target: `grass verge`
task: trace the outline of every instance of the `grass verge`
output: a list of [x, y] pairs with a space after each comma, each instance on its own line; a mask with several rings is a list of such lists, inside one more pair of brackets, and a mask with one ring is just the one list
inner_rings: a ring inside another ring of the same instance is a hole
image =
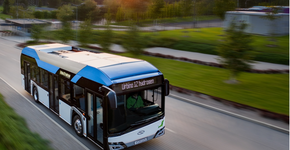
[[0, 19], [4, 19], [11, 18], [11, 16], [9, 15], [5, 15], [7, 14], [0, 13]]
[[[221, 42], [224, 33], [222, 28], [201, 28], [199, 29], [186, 29], [165, 31], [153, 32], [141, 32], [141, 35], [147, 40], [144, 40], [148, 47], [165, 47], [180, 50], [210, 54], [217, 55], [216, 48]], [[256, 35], [253, 35], [253, 41], [252, 45], [254, 49], [257, 54], [254, 60], [273, 63], [289, 65], [289, 36], [283, 36], [277, 37], [277, 41], [278, 47], [270, 47], [266, 46], [268, 42], [268, 37]], [[124, 38], [125, 32], [123, 31], [114, 31], [113, 43], [122, 44]], [[94, 44], [99, 41], [101, 31], [94, 30], [90, 43]], [[51, 37], [57, 37], [59, 31], [53, 31], [54, 36]], [[74, 36], [72, 36], [73, 41]]]
[[[224, 33], [222, 28], [203, 28], [199, 29], [186, 29], [165, 31], [155, 32], [143, 32], [142, 35], [148, 37], [148, 42], [150, 47], [166, 47], [180, 50], [196, 52], [204, 53], [209, 54], [218, 54], [216, 51], [216, 46], [220, 45]], [[253, 35], [253, 41], [252, 46], [257, 54], [254, 60], [267, 62], [274, 63], [289, 65], [289, 36], [283, 36], [277, 37], [277, 47], [268, 47], [267, 45], [269, 42], [266, 36]]]
[[[176, 17], [172, 18], [166, 18], [158, 19], [157, 23], [161, 25], [164, 23], [172, 23], [189, 22], [193, 22], [193, 17]], [[213, 20], [218, 19], [219, 19], [219, 17], [214, 15], [205, 15], [201, 16], [197, 16], [197, 21]], [[142, 26], [146, 26], [150, 25], [155, 24], [155, 19], [147, 19], [139, 21], [138, 20], [138, 24]], [[130, 21], [120, 21], [122, 22], [111, 23], [114, 25], [123, 25], [127, 26], [130, 25]]]
[[[259, 74], [249, 73], [243, 72], [238, 78], [241, 84], [227, 84], [222, 81], [229, 79], [228, 78], [228, 71], [225, 69], [218, 68], [200, 65], [184, 62], [148, 56], [140, 56], [139, 59], [145, 60], [149, 62], [158, 68], [170, 82], [172, 85], [195, 91], [243, 104], [262, 109], [278, 113], [283, 114], [289, 115], [289, 74]], [[123, 56], [133, 57], [131, 54], [125, 53], [124, 52]]]
[[27, 126], [24, 119], [19, 116], [6, 104], [2, 95], [0, 93], [0, 115], [1, 113], [0, 122], [0, 149], [11, 150], [48, 150], [52, 149], [47, 145], [49, 145], [48, 141], [47, 141], [43, 139], [37, 134], [30, 131]]

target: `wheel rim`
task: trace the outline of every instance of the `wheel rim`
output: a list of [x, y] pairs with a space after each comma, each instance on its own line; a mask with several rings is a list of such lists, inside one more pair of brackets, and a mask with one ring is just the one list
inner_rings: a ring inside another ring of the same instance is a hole
[[37, 91], [38, 90], [34, 89], [34, 100], [38, 101], [36, 100], [38, 100]]
[[77, 119], [74, 124], [75, 131], [79, 134], [82, 132], [82, 125], [80, 120], [78, 119]]

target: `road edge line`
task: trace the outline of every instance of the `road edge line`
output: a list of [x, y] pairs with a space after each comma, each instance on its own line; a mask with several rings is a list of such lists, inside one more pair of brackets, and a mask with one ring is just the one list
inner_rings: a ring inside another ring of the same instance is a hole
[[39, 111], [46, 117], [56, 125], [67, 134], [72, 138], [85, 149], [87, 150], [91, 150], [87, 147], [72, 135], [67, 131], [60, 125], [50, 117], [44, 112], [34, 104], [28, 99], [17, 90], [5, 80], [1, 77], [0, 78], [3, 82], [4, 82], [9, 86], [20, 95], [33, 106]]
[[208, 105], [197, 102], [183, 97], [172, 94], [168, 95], [171, 96], [171, 97], [179, 99], [183, 101], [191, 103], [195, 105], [196, 105], [209, 109], [225, 114], [231, 116], [239, 118], [245, 120], [261, 125], [275, 130], [281, 132], [288, 134], [289, 134], [289, 130], [284, 129], [280, 127], [278, 127], [274, 125], [269, 124], [264, 122], [252, 119], [241, 115], [224, 110]]

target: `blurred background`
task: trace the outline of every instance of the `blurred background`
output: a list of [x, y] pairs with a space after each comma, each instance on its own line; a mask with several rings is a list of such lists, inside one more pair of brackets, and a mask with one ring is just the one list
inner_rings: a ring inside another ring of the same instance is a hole
[[[166, 104], [168, 115], [168, 135], [155, 141], [142, 144], [131, 149], [195, 149], [288, 149], [289, 121], [289, 0], [284, 0], [0, 0], [0, 40], [2, 44], [0, 50], [2, 69], [0, 77], [13, 81], [8, 74], [20, 69], [16, 67], [5, 68], [4, 64], [11, 64], [10, 60], [3, 59], [8, 56], [19, 61], [19, 56], [12, 51], [28, 46], [58, 42], [98, 52], [104, 52], [146, 60], [158, 68], [170, 82], [172, 94]], [[16, 119], [7, 114], [8, 118], [0, 120], [0, 149], [20, 149], [27, 146], [12, 142], [18, 137], [25, 137], [19, 131], [31, 132], [28, 129], [15, 129], [11, 130], [11, 126], [3, 125], [4, 122], [27, 124], [20, 118]], [[242, 123], [238, 117], [228, 118], [229, 116], [218, 115], [202, 107], [196, 106], [196, 102], [231, 112], [275, 126], [275, 130], [269, 130], [253, 125], [249, 125], [249, 120]], [[68, 149], [69, 142], [61, 147], [55, 143], [52, 136], [45, 136], [52, 144], [31, 133], [31, 138], [39, 139], [40, 147], [28, 145], [26, 149]], [[6, 114], [8, 105], [6, 105], [2, 96], [0, 106]], [[225, 137], [208, 145], [205, 139], [214, 138], [209, 141], [215, 140], [221, 136]], [[29, 124], [29, 128], [37, 128], [42, 125]], [[243, 147], [238, 142], [250, 143], [248, 147]], [[46, 134], [34, 129], [32, 130], [42, 136]], [[17, 111], [17, 106], [7, 103]], [[84, 142], [90, 148], [95, 146]], [[237, 136], [243, 132], [242, 138]], [[186, 127], [181, 129], [178, 124]], [[215, 134], [213, 134], [207, 130], [212, 130]], [[14, 86], [19, 86], [16, 81]], [[202, 127], [207, 123], [208, 127]], [[200, 134], [205, 135], [198, 138]], [[231, 133], [226, 129], [231, 129]], [[11, 134], [16, 136], [6, 136]]]

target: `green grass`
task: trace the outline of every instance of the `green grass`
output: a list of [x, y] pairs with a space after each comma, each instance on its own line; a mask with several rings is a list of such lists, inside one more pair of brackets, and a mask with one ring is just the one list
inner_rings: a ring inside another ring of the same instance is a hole
[[[117, 29], [128, 29], [128, 27], [119, 26], [121, 27], [110, 26], [110, 28]], [[107, 26], [105, 25], [95, 25], [92, 27], [97, 28], [107, 28]]]
[[[225, 69], [218, 68], [200, 65], [184, 62], [172, 60], [153, 57], [147, 56], [141, 56], [138, 58], [145, 60], [149, 62], [158, 68], [170, 82], [170, 84], [187, 89], [218, 97], [228, 100], [258, 108], [267, 110], [278, 113], [283, 114], [289, 115], [289, 74], [265, 74], [243, 73], [238, 78], [240, 84], [233, 85], [224, 83], [223, 81], [228, 79], [228, 71]], [[121, 55], [132, 57], [132, 55], [126, 53]]]
[[[147, 47], [165, 47], [180, 50], [195, 52], [218, 55], [216, 48], [220, 43], [224, 36], [222, 36], [224, 33], [222, 28], [218, 28], [213, 28], [188, 29], [175, 30], [154, 32], [141, 32], [142, 36], [146, 37], [144, 42], [148, 43]], [[289, 36], [283, 36], [277, 37], [277, 41], [278, 47], [269, 47], [265, 46], [270, 42], [267, 41], [268, 37], [256, 35], [253, 35], [253, 41], [252, 45], [255, 52], [257, 52], [256, 56], [254, 60], [267, 62], [281, 64], [289, 65]], [[125, 31], [114, 31], [113, 43], [122, 44], [123, 36], [124, 38]], [[93, 31], [94, 35], [90, 43], [97, 43], [100, 31]], [[55, 35], [60, 31], [54, 31]], [[74, 36], [71, 36], [72, 40], [73, 40]]]
[[[158, 19], [158, 24], [168, 23], [172, 23], [189, 22], [193, 22], [193, 17], [176, 17], [174, 18], [168, 18]], [[220, 18], [214, 15], [205, 15], [203, 16], [199, 16], [197, 17], [197, 21], [211, 20], [218, 19]], [[147, 19], [145, 20], [139, 21], [138, 24], [143, 26], [147, 26], [155, 23], [152, 22], [156, 19]], [[130, 22], [126, 21], [122, 21], [122, 22], [111, 23], [114, 25], [123, 25], [128, 26]]]
[[16, 114], [5, 102], [3, 97], [0, 93], [0, 115], [1, 113], [0, 122], [0, 149], [11, 150], [48, 150], [52, 149], [48, 146], [48, 141], [47, 141], [43, 139], [37, 134], [30, 131], [27, 126], [24, 119]]
[[[191, 41], [191, 42], [207, 44], [212, 45], [216, 45], [220, 44], [220, 41], [223, 37], [224, 31], [223, 33], [223, 28], [218, 27], [215, 27], [211, 28], [190, 29], [171, 30], [169, 31], [161, 31], [157, 33], [151, 32], [144, 32], [141, 34], [148, 36], [158, 38], [171, 38], [175, 39], [179, 41]], [[253, 35], [253, 44], [252, 44], [256, 51], [274, 53], [285, 54], [289, 55], [289, 36], [283, 36], [277, 37], [278, 45], [280, 46], [274, 48], [265, 46], [270, 42], [267, 41], [267, 37], [263, 36], [255, 35]]]
[[[225, 34], [224, 33], [223, 29], [215, 27], [215, 28], [186, 29], [175, 30], [155, 32], [142, 32], [142, 36], [147, 36], [149, 40], [149, 46], [154, 47], [158, 46], [171, 48], [180, 50], [196, 52], [204, 53], [209, 54], [219, 54], [215, 51], [217, 46], [221, 43], [221, 40], [225, 37], [221, 35]], [[252, 45], [254, 49], [257, 53], [256, 57], [254, 59], [259, 61], [263, 61], [273, 63], [284, 64], [289, 65], [289, 36], [283, 36], [277, 37], [277, 43], [278, 47], [268, 47], [267, 45], [269, 42], [266, 36], [253, 35]]]
[[3, 6], [0, 6], [0, 19], [12, 18], [10, 17], [12, 16], [8, 15], [2, 13], [3, 10]]
[[0, 19], [4, 19], [11, 18], [11, 16], [4, 14], [0, 13]]

